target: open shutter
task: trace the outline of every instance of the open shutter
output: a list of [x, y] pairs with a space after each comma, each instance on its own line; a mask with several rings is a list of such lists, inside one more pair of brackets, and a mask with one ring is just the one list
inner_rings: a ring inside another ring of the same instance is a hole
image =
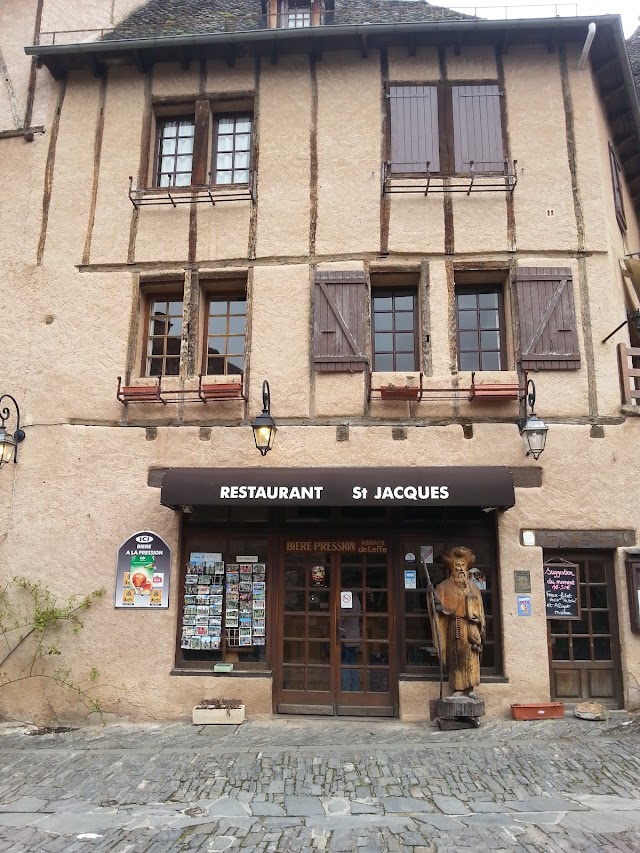
[[524, 370], [571, 370], [580, 368], [580, 358], [573, 293], [572, 274], [569, 268], [521, 268], [517, 270], [516, 281], [520, 327], [521, 350], [520, 357], [521, 365]]
[[195, 120], [192, 174], [191, 184], [194, 186], [200, 186], [209, 184], [207, 170], [208, 163], [209, 137], [210, 103], [205, 100], [196, 101], [195, 108]]
[[475, 171], [503, 171], [505, 167], [500, 108], [500, 91], [498, 85], [462, 85], [452, 87], [452, 97], [454, 136], [454, 154], [455, 172], [460, 173], [469, 172], [473, 161]]
[[616, 217], [620, 228], [623, 234], [627, 232], [627, 227], [620, 175], [620, 167], [612, 145], [609, 142], [609, 156], [612, 180], [612, 184]]
[[367, 360], [364, 351], [366, 291], [366, 281], [364, 272], [354, 271], [318, 271], [315, 276], [314, 335], [314, 369], [320, 372], [360, 372], [366, 370]]
[[438, 127], [438, 108], [437, 87], [433, 86], [391, 85], [389, 89], [391, 144], [391, 171], [397, 173], [423, 173], [429, 170], [435, 172], [440, 171]]

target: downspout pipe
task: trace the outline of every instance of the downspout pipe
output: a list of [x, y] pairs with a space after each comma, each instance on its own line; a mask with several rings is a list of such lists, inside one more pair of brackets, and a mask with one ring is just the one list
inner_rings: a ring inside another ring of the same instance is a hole
[[588, 31], [582, 52], [577, 66], [578, 70], [584, 70], [588, 57], [596, 32], [596, 23], [590, 22], [588, 27]]

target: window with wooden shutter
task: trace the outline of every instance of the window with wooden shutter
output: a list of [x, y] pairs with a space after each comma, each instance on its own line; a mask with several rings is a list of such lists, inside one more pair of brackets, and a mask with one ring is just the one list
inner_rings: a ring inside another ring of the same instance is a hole
[[398, 173], [423, 173], [427, 171], [438, 172], [440, 168], [438, 116], [438, 90], [436, 86], [416, 85], [391, 85], [389, 90], [391, 147], [391, 171]]
[[609, 142], [609, 156], [611, 172], [615, 211], [616, 217], [620, 228], [623, 234], [626, 233], [627, 227], [623, 200], [621, 180], [620, 174], [621, 170], [614, 150]]
[[520, 363], [523, 370], [571, 370], [580, 368], [580, 358], [573, 293], [572, 274], [570, 268], [521, 268], [517, 271], [516, 282], [520, 329]]
[[452, 87], [452, 101], [454, 140], [454, 168], [457, 173], [469, 172], [473, 162], [475, 171], [502, 171], [504, 167], [504, 153], [502, 133], [499, 86], [492, 85], [456, 85]]
[[364, 353], [366, 294], [366, 281], [364, 272], [354, 271], [318, 271], [315, 276], [314, 333], [314, 369], [320, 372], [363, 372], [368, 362]]

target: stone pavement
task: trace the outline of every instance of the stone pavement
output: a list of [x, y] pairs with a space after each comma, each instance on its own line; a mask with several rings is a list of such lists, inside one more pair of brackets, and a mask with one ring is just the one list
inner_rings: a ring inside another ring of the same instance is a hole
[[640, 851], [640, 717], [617, 712], [601, 723], [573, 719], [526, 722], [488, 721], [478, 730], [442, 732], [428, 725], [372, 720], [280, 718], [249, 721], [241, 726], [194, 727], [184, 724], [144, 725], [121, 724], [32, 737], [17, 724], [0, 725], [0, 851], [152, 853], [163, 851], [324, 851], [444, 853], [519, 851]]

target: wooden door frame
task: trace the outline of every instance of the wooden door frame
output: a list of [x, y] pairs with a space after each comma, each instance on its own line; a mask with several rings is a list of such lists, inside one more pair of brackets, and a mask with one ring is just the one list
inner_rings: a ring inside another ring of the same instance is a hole
[[[615, 570], [615, 553], [609, 550], [591, 549], [576, 550], [544, 549], [544, 561], [552, 557], [559, 556], [566, 560], [573, 561], [596, 559], [602, 560], [604, 564], [608, 603], [609, 623], [609, 631], [611, 639], [611, 665], [613, 689], [614, 696], [611, 701], [617, 702], [619, 708], [624, 708], [624, 694], [623, 690], [621, 644], [619, 626], [617, 592]], [[575, 665], [576, 661], [553, 661], [552, 657], [550, 619], [547, 619], [547, 637], [550, 695], [554, 699], [555, 685], [553, 671], [554, 662], [571, 666]], [[575, 668], [580, 673], [581, 685], [583, 677], [582, 673], [588, 668], [597, 669], [609, 669], [596, 661], [578, 662]], [[593, 697], [593, 701], [602, 701], [597, 697]], [[576, 700], [583, 701], [583, 697]]]
[[[287, 713], [314, 714], [332, 716], [339, 715], [390, 716], [385, 709], [392, 707], [392, 716], [397, 717], [399, 710], [399, 674], [396, 644], [397, 637], [393, 562], [394, 536], [382, 536], [387, 543], [386, 561], [387, 569], [387, 606], [389, 657], [389, 692], [380, 696], [389, 696], [389, 704], [367, 705], [346, 702], [341, 704], [341, 646], [337, 639], [337, 630], [339, 595], [338, 573], [341, 569], [341, 557], [351, 552], [338, 551], [330, 553], [330, 578], [329, 599], [330, 631], [334, 632], [330, 639], [330, 682], [331, 708], [321, 700], [326, 694], [319, 694], [317, 705], [309, 701], [309, 691], [292, 691], [291, 702], [282, 702], [282, 664], [281, 644], [284, 634], [285, 556], [285, 541], [305, 538], [305, 530], [293, 533], [284, 533], [278, 537], [277, 546], [273, 549], [279, 554], [275, 576], [274, 600], [276, 611], [273, 623], [277, 627], [272, 649], [272, 706], [274, 714]], [[295, 710], [279, 711], [279, 705]], [[354, 698], [360, 694], [354, 693]]]

